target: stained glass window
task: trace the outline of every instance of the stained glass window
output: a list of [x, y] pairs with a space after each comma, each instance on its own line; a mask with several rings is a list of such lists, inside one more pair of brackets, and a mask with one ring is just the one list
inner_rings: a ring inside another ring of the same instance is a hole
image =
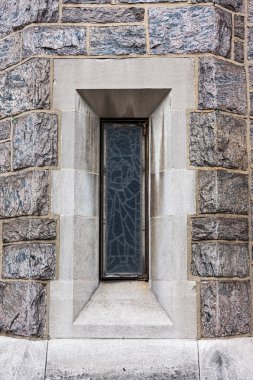
[[144, 146], [143, 127], [137, 123], [123, 123], [103, 122], [104, 142], [104, 148], [103, 209], [103, 271], [104, 276], [111, 277], [117, 276], [128, 277], [137, 276], [143, 273], [144, 259], [144, 248], [143, 230], [145, 218], [143, 201], [144, 183]]

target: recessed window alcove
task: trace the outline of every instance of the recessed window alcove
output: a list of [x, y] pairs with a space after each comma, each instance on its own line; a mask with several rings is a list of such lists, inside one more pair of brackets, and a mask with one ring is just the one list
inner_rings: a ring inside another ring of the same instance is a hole
[[[51, 337], [116, 338], [196, 338], [196, 297], [195, 282], [187, 280], [187, 216], [195, 213], [195, 173], [187, 168], [187, 135], [186, 122], [187, 110], [194, 108], [194, 65], [192, 59], [180, 58], [160, 58], [142, 59], [102, 60], [56, 59], [54, 70], [54, 108], [62, 113], [61, 142], [61, 158], [58, 170], [52, 172], [52, 212], [60, 217], [60, 230], [58, 278], [50, 284], [50, 308], [49, 331]], [[149, 173], [148, 180], [149, 206], [149, 281], [124, 281], [104, 282], [99, 280], [99, 255], [100, 133], [100, 118], [149, 118]]]

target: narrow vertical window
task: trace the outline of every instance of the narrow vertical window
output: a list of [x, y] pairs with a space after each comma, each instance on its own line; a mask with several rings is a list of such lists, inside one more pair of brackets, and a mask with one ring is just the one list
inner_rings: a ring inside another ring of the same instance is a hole
[[147, 121], [141, 120], [115, 120], [101, 121], [102, 143], [102, 150], [101, 171], [102, 171], [101, 202], [101, 279], [123, 278], [128, 279], [147, 279], [147, 247], [145, 243], [147, 239], [146, 206], [146, 201], [147, 197], [146, 190], [147, 175], [146, 171]]

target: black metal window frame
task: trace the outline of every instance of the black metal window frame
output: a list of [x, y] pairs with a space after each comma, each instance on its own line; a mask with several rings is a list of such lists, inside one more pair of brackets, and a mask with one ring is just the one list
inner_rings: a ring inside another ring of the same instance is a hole
[[[149, 205], [149, 196], [148, 192], [149, 184], [149, 122], [148, 118], [101, 118], [100, 121], [100, 198], [99, 217], [100, 221], [99, 232], [100, 237], [99, 242], [99, 274], [100, 280], [106, 281], [119, 280], [131, 280], [148, 281], [149, 277]], [[104, 148], [104, 123], [117, 123], [126, 124], [131, 122], [137, 124], [143, 128], [144, 144], [144, 162], [145, 166], [143, 194], [144, 204], [143, 208], [144, 212], [143, 223], [144, 221], [143, 232], [143, 245], [144, 269], [142, 274], [135, 276], [126, 276], [122, 275], [112, 276], [105, 276], [104, 273], [104, 212], [104, 193], [105, 185], [104, 180], [105, 164], [104, 159], [105, 155]]]

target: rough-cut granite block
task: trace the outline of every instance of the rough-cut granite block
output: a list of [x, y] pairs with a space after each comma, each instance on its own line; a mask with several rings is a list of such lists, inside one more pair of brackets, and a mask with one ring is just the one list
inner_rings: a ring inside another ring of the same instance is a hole
[[94, 23], [121, 23], [140, 22], [144, 20], [144, 16], [145, 12], [144, 8], [138, 8], [134, 7], [130, 8], [116, 7], [113, 8], [109, 7], [99, 7], [95, 8], [63, 8], [62, 22], [69, 22], [73, 23], [77, 22]]
[[41, 337], [45, 336], [46, 328], [46, 288], [43, 284], [28, 282], [0, 282], [0, 331], [3, 332], [22, 336]]
[[115, 27], [109, 27], [91, 28], [90, 33], [90, 51], [91, 55], [120, 55], [141, 54], [145, 54], [146, 50], [146, 34], [145, 27], [141, 26], [117, 26]]
[[50, 66], [49, 60], [41, 58], [35, 58], [12, 69], [0, 76], [0, 117], [14, 115], [28, 110], [49, 108], [50, 101], [49, 98], [49, 90], [50, 86], [49, 82]]
[[82, 27], [68, 26], [37, 26], [28, 28], [23, 32], [22, 54], [23, 58], [25, 58], [38, 54], [56, 55], [82, 55], [86, 54], [86, 28]]
[[193, 0], [190, 2], [195, 3], [210, 3], [217, 4], [221, 6], [232, 10], [238, 12], [236, 11], [242, 12], [244, 8], [244, 0]]
[[239, 38], [244, 39], [245, 33], [245, 20], [244, 16], [239, 15], [235, 14], [234, 17], [234, 35]]
[[249, 96], [250, 94], [250, 116], [253, 116], [253, 92], [250, 92]]
[[232, 26], [232, 20], [231, 16], [228, 12], [218, 9], [213, 6], [191, 6], [193, 7], [167, 8], [153, 8], [149, 9], [149, 25], [150, 49], [152, 54], [165, 54], [169, 53], [180, 54], [189, 53], [208, 52], [228, 57], [230, 56], [231, 48]]
[[247, 277], [249, 274], [249, 259], [248, 244], [237, 243], [200, 242], [192, 244], [192, 256], [191, 269], [192, 275], [204, 277]]
[[56, 238], [56, 221], [52, 219], [25, 218], [27, 219], [22, 219], [14, 220], [7, 222], [3, 222], [2, 227], [2, 237], [4, 243], [9, 243], [21, 241], [34, 240], [48, 240]]
[[19, 62], [21, 57], [20, 45], [21, 43], [21, 37], [20, 33], [18, 33], [10, 36], [0, 41], [0, 70], [2, 70]]
[[215, 167], [219, 166], [227, 168], [246, 169], [248, 165], [247, 154], [247, 131], [246, 120], [218, 112], [210, 112], [206, 113], [194, 112], [190, 114], [190, 163], [195, 166], [208, 166]]
[[199, 109], [219, 109], [225, 111], [242, 114], [247, 113], [247, 99], [246, 76], [245, 69], [241, 66], [225, 61], [214, 58], [206, 57], [200, 59], [199, 68]]
[[119, 0], [119, 3], [126, 3], [131, 4], [140, 3], [138, 4], [143, 3], [174, 3], [183, 2], [187, 2], [187, 0]]
[[244, 61], [244, 44], [243, 42], [235, 41], [234, 44], [234, 60], [240, 63], [243, 63]]
[[249, 23], [253, 23], [253, 0], [248, 0], [248, 21]]
[[2, 120], [4, 121], [0, 121], [0, 140], [8, 139], [10, 137], [11, 127], [11, 120]]
[[25, 243], [27, 244], [9, 245], [4, 247], [3, 251], [2, 274], [3, 278], [14, 279], [26, 279], [49, 280], [53, 279], [55, 275], [56, 260], [55, 245], [51, 243]]
[[250, 120], [250, 135], [251, 151], [251, 162], [253, 165], [253, 120]]
[[253, 60], [253, 27], [249, 27], [248, 30], [248, 58], [249, 60]]
[[110, 3], [110, 0], [63, 0], [63, 3], [66, 4], [99, 4]]
[[58, 123], [58, 118], [56, 114], [40, 113], [33, 113], [13, 119], [13, 168], [18, 169], [35, 166], [49, 166], [57, 164], [57, 145]]
[[0, 217], [6, 218], [30, 215], [47, 215], [49, 208], [49, 202], [48, 189], [49, 185], [48, 178], [48, 170], [35, 170], [8, 176], [0, 177]]
[[253, 66], [249, 66], [248, 70], [249, 74], [249, 83], [250, 87], [253, 87]]
[[0, 15], [0, 38], [10, 33], [14, 30], [20, 29], [29, 24], [39, 22], [56, 22], [58, 19], [58, 4], [59, 0], [18, 0], [20, 1], [12, 0], [1, 0]]
[[210, 281], [210, 282], [201, 282], [201, 337], [214, 337], [229, 336], [248, 333], [251, 331], [251, 288], [250, 281]]
[[199, 240], [237, 240], [248, 241], [248, 219], [244, 218], [235, 218], [213, 217], [202, 217], [198, 218], [192, 218], [192, 240], [196, 241]]
[[198, 177], [199, 210], [202, 213], [220, 213], [243, 214], [248, 214], [248, 175], [219, 170], [209, 171], [204, 171], [200, 170]]
[[11, 146], [10, 142], [2, 142], [4, 143], [0, 143], [0, 173], [6, 172], [11, 170]]

